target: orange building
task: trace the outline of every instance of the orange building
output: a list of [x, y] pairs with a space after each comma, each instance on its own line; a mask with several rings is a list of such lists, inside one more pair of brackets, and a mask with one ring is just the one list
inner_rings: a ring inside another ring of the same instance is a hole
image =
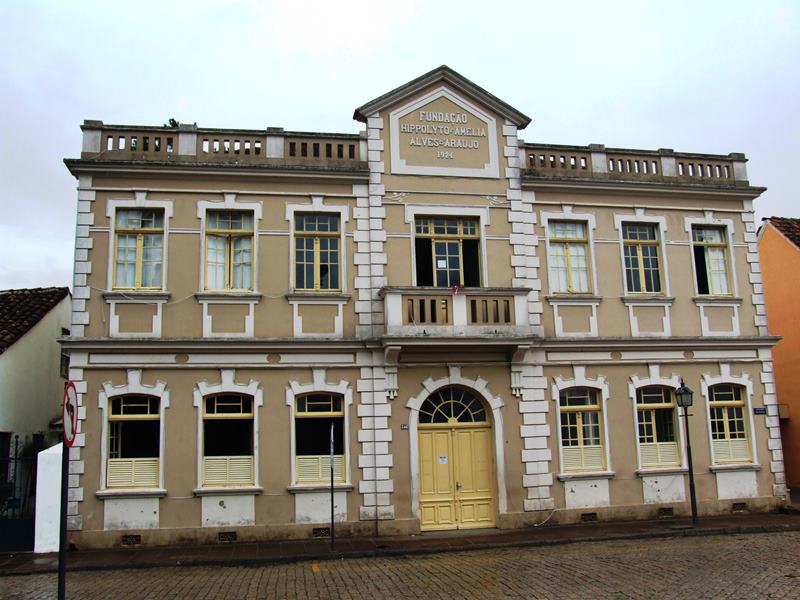
[[800, 488], [800, 398], [797, 391], [800, 387], [800, 314], [796, 303], [800, 287], [800, 280], [796, 275], [800, 269], [800, 219], [775, 217], [765, 218], [759, 233], [759, 248], [763, 273], [763, 281], [767, 312], [769, 333], [783, 338], [773, 350], [775, 381], [779, 405], [787, 485], [791, 488]]

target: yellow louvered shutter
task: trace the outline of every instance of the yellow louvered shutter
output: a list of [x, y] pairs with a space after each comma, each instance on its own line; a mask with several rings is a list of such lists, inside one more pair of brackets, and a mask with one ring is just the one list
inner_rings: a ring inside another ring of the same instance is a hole
[[[330, 481], [330, 455], [306, 455], [296, 457], [296, 470], [298, 483], [315, 483]], [[339, 482], [345, 482], [345, 464], [343, 455], [334, 455], [334, 481]]]
[[602, 470], [604, 466], [603, 446], [576, 446], [572, 447], [562, 447], [563, 467], [563, 471], [579, 471]]
[[644, 443], [640, 444], [640, 449], [641, 463], [643, 467], [662, 466], [675, 466], [679, 464], [679, 458], [677, 442], [661, 442], [659, 443]]
[[159, 483], [159, 458], [135, 458], [133, 459], [109, 459], [107, 467], [107, 487], [156, 487]]
[[205, 457], [203, 463], [203, 486], [219, 487], [243, 485], [254, 485], [254, 460], [252, 456], [219, 456], [217, 457]]

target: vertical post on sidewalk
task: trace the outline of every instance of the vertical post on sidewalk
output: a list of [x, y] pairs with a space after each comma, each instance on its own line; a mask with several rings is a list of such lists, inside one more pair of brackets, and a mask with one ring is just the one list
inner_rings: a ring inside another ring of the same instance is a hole
[[78, 401], [76, 385], [70, 380], [65, 389], [64, 399], [62, 409], [62, 425], [63, 435], [61, 473], [60, 537], [59, 542], [58, 589], [58, 600], [64, 600], [66, 593], [66, 566], [67, 532], [68, 480], [69, 456], [69, 449], [74, 445], [78, 427]]
[[331, 544], [331, 550], [334, 550], [335, 546], [335, 536], [334, 525], [335, 521], [334, 498], [334, 424], [332, 421], [330, 432], [330, 495], [331, 517], [331, 526], [330, 530]]
[[62, 444], [61, 479], [60, 527], [58, 570], [58, 600], [65, 600], [66, 586], [66, 563], [67, 535], [67, 517], [68, 491], [68, 478], [69, 450], [65, 440]]

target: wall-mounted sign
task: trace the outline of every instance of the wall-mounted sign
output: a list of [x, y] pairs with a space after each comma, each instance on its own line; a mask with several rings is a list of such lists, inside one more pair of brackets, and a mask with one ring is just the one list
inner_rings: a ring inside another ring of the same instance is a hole
[[441, 87], [390, 113], [389, 120], [392, 173], [493, 178], [499, 177], [499, 170], [496, 119], [478, 107], [444, 87]]
[[407, 430], [409, 429], [409, 425], [407, 424], [401, 424], [400, 427], [401, 430]]
[[766, 407], [754, 407], [753, 410], [753, 414], [756, 415], [766, 415], [767, 411]]
[[438, 457], [438, 461], [440, 465], [444, 465], [448, 464], [448, 457], [445, 455], [443, 455]]

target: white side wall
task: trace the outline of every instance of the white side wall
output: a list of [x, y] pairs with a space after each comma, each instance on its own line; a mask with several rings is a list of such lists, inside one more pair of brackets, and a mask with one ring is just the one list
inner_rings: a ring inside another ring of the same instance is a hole
[[50, 420], [59, 415], [64, 392], [64, 380], [59, 375], [61, 349], [57, 340], [62, 334], [62, 328], [70, 329], [70, 299], [68, 295], [26, 334], [0, 355], [0, 430], [20, 434], [21, 441], [32, 433], [46, 431]]

